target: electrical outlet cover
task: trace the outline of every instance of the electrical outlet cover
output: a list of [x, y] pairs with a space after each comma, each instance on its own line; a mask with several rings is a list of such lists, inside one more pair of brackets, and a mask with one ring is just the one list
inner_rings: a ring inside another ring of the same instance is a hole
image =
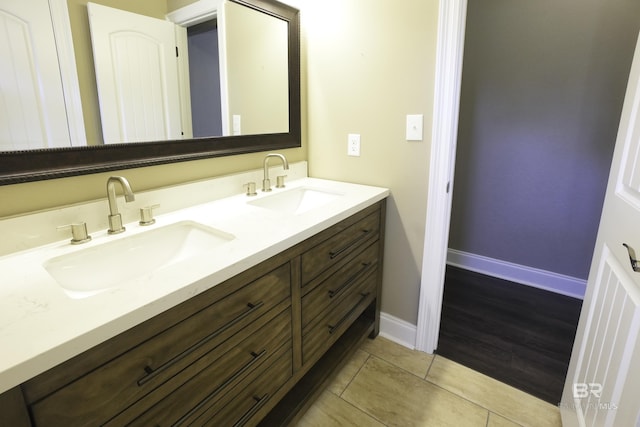
[[349, 134], [348, 137], [348, 149], [347, 154], [350, 156], [360, 156], [360, 135], [358, 134]]

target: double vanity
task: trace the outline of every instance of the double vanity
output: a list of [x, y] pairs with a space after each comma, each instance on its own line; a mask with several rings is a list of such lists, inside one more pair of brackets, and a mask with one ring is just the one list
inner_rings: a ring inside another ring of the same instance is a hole
[[[122, 196], [117, 197], [126, 231], [115, 234], [89, 226], [85, 243], [71, 244], [78, 236], [5, 255], [0, 261], [3, 278], [0, 288], [0, 425], [230, 425], [286, 425], [296, 420], [364, 338], [378, 334], [384, 236], [386, 189], [306, 177], [306, 164], [293, 165], [284, 187], [251, 195], [249, 182], [255, 182], [258, 171], [142, 194], [139, 202], [124, 203]], [[224, 186], [233, 183], [232, 195], [176, 205], [170, 194], [198, 194], [202, 198], [203, 189]], [[97, 203], [108, 213], [106, 200]]]

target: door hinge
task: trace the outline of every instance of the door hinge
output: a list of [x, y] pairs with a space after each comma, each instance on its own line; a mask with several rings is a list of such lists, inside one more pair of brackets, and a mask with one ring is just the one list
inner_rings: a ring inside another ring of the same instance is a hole
[[179, 51], [178, 46], [175, 47], [176, 51], [176, 57], [179, 57]]
[[450, 190], [450, 183], [451, 185], [450, 180], [448, 183], [447, 181], [446, 189], [446, 193], [448, 194]]

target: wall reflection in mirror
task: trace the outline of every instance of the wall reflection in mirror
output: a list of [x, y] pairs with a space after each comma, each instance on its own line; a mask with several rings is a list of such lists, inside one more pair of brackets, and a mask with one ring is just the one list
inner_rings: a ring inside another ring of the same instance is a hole
[[[284, 133], [289, 132], [288, 22], [231, 1], [221, 1], [214, 13], [209, 10], [202, 18], [189, 11], [193, 4], [172, 12], [164, 1], [98, 0], [96, 4], [81, 0], [67, 0], [78, 86], [66, 83], [64, 66], [60, 69], [48, 4], [50, 0], [31, 0], [27, 2], [0, 0], [0, 56], [12, 59], [0, 65], [0, 151], [4, 151], [221, 136]], [[189, 22], [181, 25], [170, 22], [176, 16]], [[82, 103], [82, 110], [71, 108]]]

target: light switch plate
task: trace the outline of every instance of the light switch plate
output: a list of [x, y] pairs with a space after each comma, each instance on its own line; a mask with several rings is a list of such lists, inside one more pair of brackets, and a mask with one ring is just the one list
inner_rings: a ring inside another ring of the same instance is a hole
[[233, 115], [232, 118], [232, 127], [233, 125], [232, 134], [235, 135], [241, 135], [241, 116], [239, 115]]
[[416, 115], [407, 115], [406, 122], [406, 141], [423, 141], [423, 114], [418, 114]]
[[348, 156], [360, 156], [360, 134], [348, 134], [348, 150], [347, 152]]

